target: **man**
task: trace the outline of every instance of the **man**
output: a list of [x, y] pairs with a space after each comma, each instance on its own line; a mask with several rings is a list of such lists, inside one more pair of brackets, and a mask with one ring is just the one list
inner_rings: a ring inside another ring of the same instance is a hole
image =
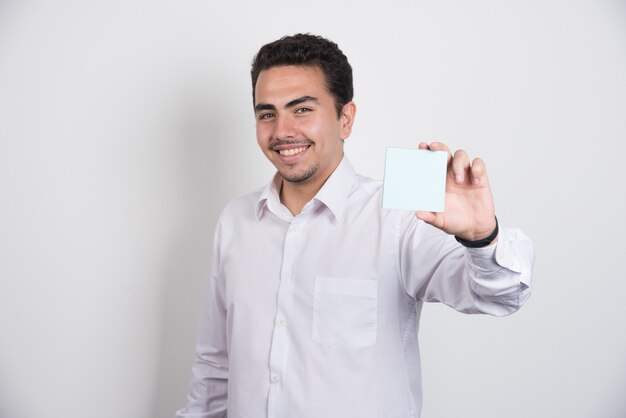
[[[294, 35], [261, 47], [251, 67], [257, 143], [278, 172], [270, 183], [262, 189], [235, 199], [225, 208], [216, 227], [211, 278], [197, 338], [197, 354], [186, 407], [177, 413], [179, 417], [382, 418], [416, 418], [421, 410], [420, 365], [416, 322], [423, 302], [442, 302], [461, 312], [506, 315], [516, 311], [529, 295], [533, 255], [531, 242], [518, 230], [498, 229], [494, 206], [484, 163], [479, 158], [471, 162], [463, 150], [449, 156], [444, 213], [412, 212], [381, 209], [381, 184], [356, 174], [343, 152], [343, 141], [349, 137], [355, 116], [350, 63], [334, 43], [313, 35]], [[420, 143], [419, 149], [447, 150], [446, 145]]]

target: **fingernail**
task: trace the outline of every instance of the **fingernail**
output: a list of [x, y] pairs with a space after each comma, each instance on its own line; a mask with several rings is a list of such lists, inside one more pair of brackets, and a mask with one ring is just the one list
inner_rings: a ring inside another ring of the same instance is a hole
[[478, 178], [474, 178], [473, 181], [472, 181], [474, 185], [476, 185], [480, 183], [480, 179]]
[[459, 174], [457, 174], [456, 176], [455, 174], [455, 179], [457, 183], [461, 183], [463, 180], [463, 176]]

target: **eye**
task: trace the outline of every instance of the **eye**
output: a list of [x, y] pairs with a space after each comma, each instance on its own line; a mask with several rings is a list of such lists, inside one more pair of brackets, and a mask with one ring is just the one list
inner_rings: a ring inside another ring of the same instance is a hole
[[302, 114], [307, 113], [312, 111], [312, 109], [304, 107], [301, 107], [296, 109], [295, 113], [300, 114]]
[[263, 113], [258, 116], [258, 119], [261, 120], [267, 120], [273, 117], [274, 116], [273, 113], [267, 112], [268, 113]]

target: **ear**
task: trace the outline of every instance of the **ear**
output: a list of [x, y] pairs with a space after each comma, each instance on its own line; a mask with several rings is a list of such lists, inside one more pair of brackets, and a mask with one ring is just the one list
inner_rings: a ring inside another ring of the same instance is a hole
[[344, 105], [342, 109], [340, 118], [341, 128], [340, 136], [341, 140], [345, 140], [350, 136], [356, 113], [356, 106], [354, 102], [350, 101]]

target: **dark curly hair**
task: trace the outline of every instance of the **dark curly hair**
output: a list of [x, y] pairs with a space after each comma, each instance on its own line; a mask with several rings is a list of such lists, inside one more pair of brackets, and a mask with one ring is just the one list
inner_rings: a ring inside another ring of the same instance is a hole
[[334, 42], [320, 36], [308, 34], [297, 34], [292, 36], [285, 36], [280, 39], [262, 46], [254, 58], [251, 69], [253, 104], [255, 104], [255, 93], [257, 80], [261, 71], [278, 66], [294, 65], [299, 66], [315, 66], [321, 69], [324, 75], [327, 89], [334, 98], [338, 118], [345, 104], [351, 101], [353, 97], [353, 83], [352, 68], [347, 58]]

